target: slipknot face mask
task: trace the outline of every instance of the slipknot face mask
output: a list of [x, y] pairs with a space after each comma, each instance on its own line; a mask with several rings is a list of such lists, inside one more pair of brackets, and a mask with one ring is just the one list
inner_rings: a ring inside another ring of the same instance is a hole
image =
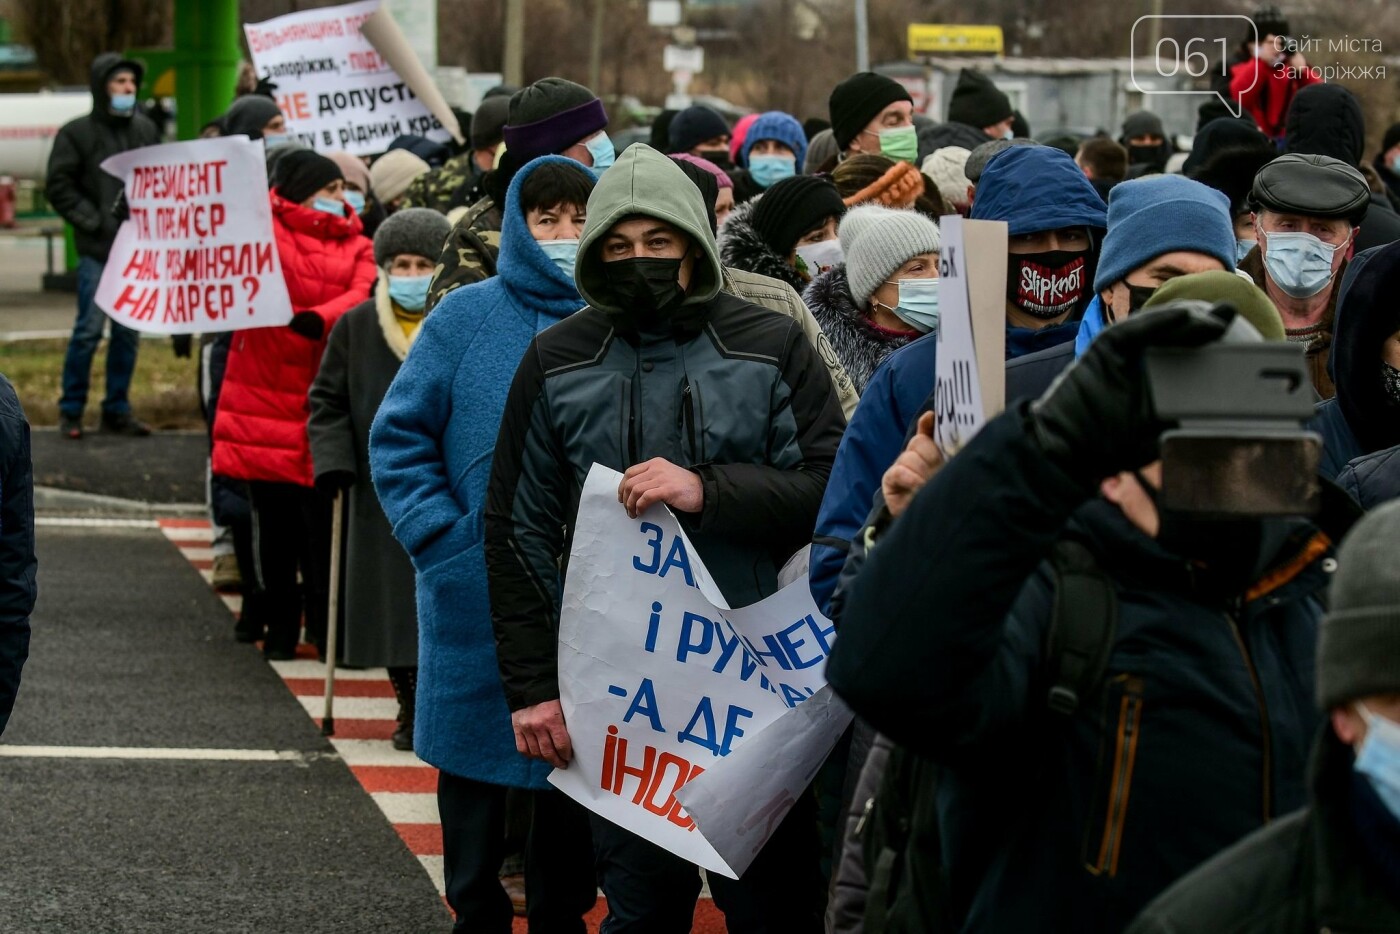
[[1065, 251], [1061, 250], [1027, 254], [1011, 254], [1006, 296], [1010, 303], [1035, 318], [1048, 320], [1079, 310], [1086, 293], [1087, 264], [1090, 254], [1086, 251]]

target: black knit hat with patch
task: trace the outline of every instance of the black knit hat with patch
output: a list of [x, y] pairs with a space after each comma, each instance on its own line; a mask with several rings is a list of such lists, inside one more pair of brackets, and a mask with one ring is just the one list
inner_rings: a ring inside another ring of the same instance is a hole
[[844, 151], [860, 132], [889, 105], [898, 101], [912, 101], [912, 97], [902, 84], [886, 76], [871, 72], [859, 72], [836, 85], [829, 98], [829, 109], [833, 134], [839, 150]]
[[343, 173], [337, 164], [329, 158], [311, 150], [298, 150], [289, 153], [279, 160], [276, 173], [275, 188], [284, 199], [297, 203], [301, 203], [331, 182], [343, 179]]

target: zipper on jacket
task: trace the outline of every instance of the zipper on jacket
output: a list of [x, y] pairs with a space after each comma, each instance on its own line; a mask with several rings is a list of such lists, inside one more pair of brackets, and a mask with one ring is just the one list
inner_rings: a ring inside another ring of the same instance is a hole
[[688, 441], [690, 462], [692, 466], [701, 463], [701, 459], [696, 442], [695, 418], [692, 388], [688, 378], [683, 378], [682, 399], [680, 410], [680, 420], [685, 429]]
[[1246, 665], [1256, 699], [1261, 727], [1263, 762], [1262, 789], [1262, 817], [1263, 825], [1267, 825], [1271, 820], [1272, 806], [1272, 750], [1270, 722], [1265, 697], [1256, 667], [1244, 641], [1235, 616], [1229, 613], [1224, 614], [1232, 636]]
[[625, 437], [626, 449], [624, 453], [627, 466], [634, 466], [637, 462], [636, 415], [626, 386], [620, 386], [620, 409], [626, 412], [626, 420]]
[[1141, 680], [1128, 675], [1121, 675], [1114, 680], [1122, 684], [1123, 690], [1119, 698], [1119, 710], [1108, 799], [1103, 832], [1096, 862], [1091, 868], [1096, 874], [1116, 875], [1121, 849], [1122, 839], [1140, 732], [1143, 705]]

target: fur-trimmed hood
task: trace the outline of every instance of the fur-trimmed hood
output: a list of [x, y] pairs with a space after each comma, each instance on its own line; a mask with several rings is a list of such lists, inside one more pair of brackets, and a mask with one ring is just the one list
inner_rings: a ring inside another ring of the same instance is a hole
[[722, 265], [778, 279], [789, 284], [800, 293], [808, 286], [809, 282], [805, 277], [772, 250], [752, 226], [752, 214], [758, 199], [756, 198], [738, 206], [732, 211], [719, 233], [718, 246]]
[[845, 265], [841, 263], [811, 281], [802, 298], [829, 339], [838, 359], [854, 383], [858, 393], [864, 393], [866, 386], [877, 367], [890, 354], [914, 340], [920, 335], [894, 336], [872, 327], [862, 309], [856, 306], [848, 284]]
[[412, 336], [406, 336], [393, 308], [393, 304], [388, 291], [388, 274], [381, 267], [374, 291], [375, 310], [380, 329], [390, 350], [400, 362], [404, 361], [421, 328], [415, 330]]

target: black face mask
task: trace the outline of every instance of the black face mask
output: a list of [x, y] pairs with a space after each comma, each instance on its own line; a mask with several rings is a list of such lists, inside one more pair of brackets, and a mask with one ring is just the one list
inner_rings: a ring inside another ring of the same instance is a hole
[[730, 159], [728, 149], [716, 149], [714, 150], [701, 150], [697, 151], [696, 155], [710, 162], [722, 170], [727, 172], [734, 167]]
[[1253, 582], [1258, 568], [1264, 537], [1264, 525], [1261, 519], [1249, 517], [1205, 518], [1163, 509], [1159, 492], [1139, 473], [1134, 473], [1137, 480], [1158, 511], [1159, 527], [1156, 541], [1165, 549], [1205, 569], [1198, 579], [1205, 591], [1221, 598], [1236, 597]]
[[1171, 154], [1168, 144], [1164, 143], [1149, 146], [1133, 145], [1128, 146], [1129, 165], [1146, 164], [1164, 168]]
[[1382, 379], [1386, 397], [1392, 406], [1400, 407], [1400, 370], [1386, 362], [1382, 361]]
[[1068, 251], [1060, 250], [1028, 254], [1009, 254], [1010, 266], [1007, 285], [1007, 298], [1010, 303], [1027, 314], [1039, 319], [1048, 320], [1082, 310], [1088, 291], [1088, 266], [1091, 256], [1090, 251]]
[[663, 315], [675, 308], [684, 300], [685, 293], [677, 281], [682, 259], [643, 257], [632, 257], [601, 264], [605, 279], [621, 305], [627, 310], [647, 315]]

